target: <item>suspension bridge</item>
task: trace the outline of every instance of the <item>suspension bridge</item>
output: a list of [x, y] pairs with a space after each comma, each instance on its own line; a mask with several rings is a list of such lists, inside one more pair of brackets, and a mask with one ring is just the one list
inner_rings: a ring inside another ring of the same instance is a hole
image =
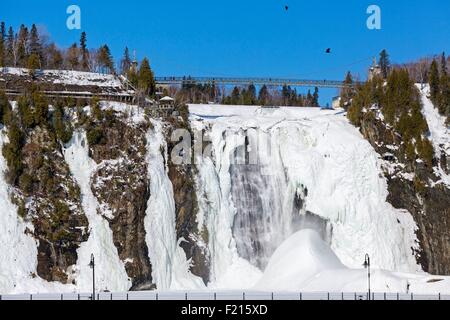
[[206, 84], [225, 85], [246, 86], [250, 85], [283, 86], [285, 85], [295, 87], [308, 87], [331, 88], [338, 88], [351, 87], [356, 85], [359, 83], [348, 84], [342, 81], [334, 80], [326, 80], [294, 79], [272, 78], [262, 78], [256, 77], [254, 78], [250, 77], [246, 78], [234, 77], [155, 77], [155, 80], [158, 85], [179, 85], [186, 84], [184, 85]]

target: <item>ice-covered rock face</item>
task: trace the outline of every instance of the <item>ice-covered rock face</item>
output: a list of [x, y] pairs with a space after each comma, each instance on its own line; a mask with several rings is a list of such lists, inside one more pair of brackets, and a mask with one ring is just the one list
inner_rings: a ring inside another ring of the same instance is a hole
[[[336, 111], [323, 111], [307, 108], [282, 108], [267, 114], [254, 107], [236, 107], [192, 105], [190, 109], [193, 129], [204, 130], [211, 140], [212, 158], [197, 157], [199, 173], [198, 194], [201, 219], [207, 222], [211, 255], [212, 278], [217, 279], [240, 257], [262, 269], [276, 248], [299, 228], [313, 224], [323, 230], [322, 235], [342, 262], [349, 267], [360, 267], [366, 252], [370, 254], [374, 265], [391, 270], [412, 271], [420, 270], [411, 249], [417, 247], [415, 232], [416, 226], [409, 212], [395, 209], [386, 201], [387, 193], [386, 180], [382, 177], [378, 156], [371, 146], [345, 118]], [[306, 217], [308, 213], [321, 218], [304, 221], [300, 217]]]

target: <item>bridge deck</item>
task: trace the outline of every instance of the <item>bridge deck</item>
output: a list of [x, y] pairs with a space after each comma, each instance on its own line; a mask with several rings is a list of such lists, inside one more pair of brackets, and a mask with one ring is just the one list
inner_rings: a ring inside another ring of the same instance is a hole
[[166, 85], [194, 84], [211, 84], [213, 83], [219, 85], [248, 85], [252, 84], [257, 85], [279, 86], [288, 85], [294, 87], [311, 87], [334, 88], [341, 88], [349, 86], [342, 81], [332, 80], [319, 80], [297, 79], [269, 78], [247, 78], [225, 77], [156, 77], [155, 80], [157, 84]]

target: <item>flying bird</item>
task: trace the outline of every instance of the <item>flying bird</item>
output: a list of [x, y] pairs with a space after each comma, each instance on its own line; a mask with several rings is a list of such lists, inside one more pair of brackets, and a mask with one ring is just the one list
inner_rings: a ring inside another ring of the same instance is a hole
[[331, 48], [327, 48], [326, 51], [327, 54], [330, 54], [331, 52]]
[[285, 5], [285, 10], [288, 11], [289, 10], [289, 6], [287, 5]]

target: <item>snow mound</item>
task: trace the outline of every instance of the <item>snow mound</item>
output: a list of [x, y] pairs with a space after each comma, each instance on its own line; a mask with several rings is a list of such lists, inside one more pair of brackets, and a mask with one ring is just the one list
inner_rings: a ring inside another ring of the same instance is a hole
[[[266, 269], [259, 281], [253, 289], [260, 291], [284, 291], [307, 292], [366, 292], [368, 288], [368, 270], [363, 268], [353, 269], [345, 267], [332, 250], [320, 237], [314, 230], [305, 229], [294, 234], [279, 246], [272, 256]], [[371, 268], [371, 288], [373, 292], [434, 294], [450, 292], [450, 276], [431, 276], [425, 273], [419, 274], [403, 273]], [[362, 256], [361, 263], [364, 260]]]
[[320, 272], [331, 269], [342, 269], [346, 268], [331, 249], [320, 237], [316, 231], [309, 229], [304, 229], [294, 234], [279, 246], [272, 256], [261, 279], [255, 287], [255, 289], [264, 289], [297, 290], [309, 279]]

